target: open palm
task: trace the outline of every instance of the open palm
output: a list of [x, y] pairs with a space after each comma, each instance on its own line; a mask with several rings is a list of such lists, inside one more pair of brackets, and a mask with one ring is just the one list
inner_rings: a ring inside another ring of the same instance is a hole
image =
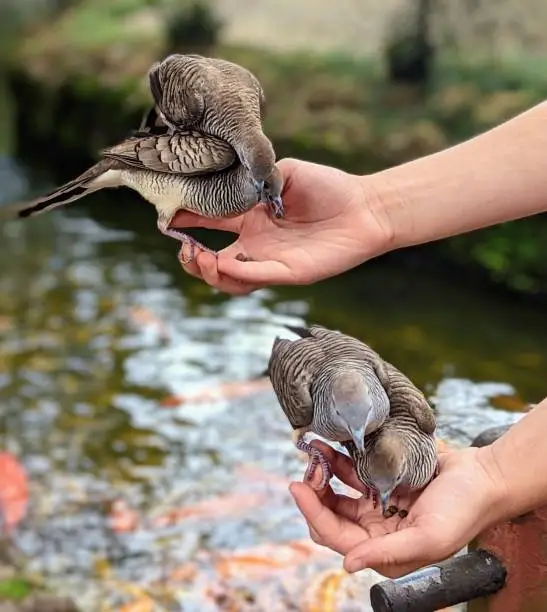
[[287, 158], [278, 163], [284, 178], [283, 196], [285, 215], [283, 219], [275, 219], [264, 205], [259, 205], [243, 215], [230, 219], [208, 219], [185, 212], [178, 213], [171, 225], [178, 227], [204, 227], [238, 233], [236, 241], [220, 252], [218, 258], [206, 252], [199, 252], [194, 262], [185, 268], [189, 273], [204, 279], [208, 284], [231, 293], [247, 293], [258, 287], [275, 284], [308, 284], [344, 271], [364, 261], [368, 248], [371, 256], [381, 251], [385, 233], [366, 204], [367, 199], [361, 178], [333, 168]]
[[[399, 507], [409, 510], [405, 519], [398, 516], [383, 518], [380, 508], [373, 508], [372, 501], [364, 497], [356, 498], [334, 493], [330, 485], [319, 493], [306, 483], [292, 483], [291, 491], [300, 510], [308, 523], [312, 539], [319, 544], [326, 546], [345, 556], [344, 566], [347, 571], [353, 572], [369, 567], [386, 576], [398, 577], [425, 565], [445, 559], [462, 548], [488, 524], [488, 509], [497, 497], [496, 487], [479, 458], [480, 449], [470, 448], [441, 453], [439, 457], [440, 473], [423, 491], [400, 500]], [[319, 447], [328, 456], [335, 475], [347, 485], [362, 492], [364, 487], [359, 481], [350, 458], [315, 440], [312, 445]]]

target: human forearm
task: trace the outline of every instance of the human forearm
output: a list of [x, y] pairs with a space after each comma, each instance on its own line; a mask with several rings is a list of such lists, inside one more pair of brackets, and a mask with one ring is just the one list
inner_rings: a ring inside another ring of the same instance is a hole
[[384, 228], [388, 228], [390, 240], [386, 250], [390, 250], [431, 241], [541, 212], [547, 209], [547, 102], [542, 104], [479, 136], [443, 151], [363, 178], [365, 190], [374, 193], [371, 204], [372, 210]]
[[482, 464], [496, 484], [495, 488], [499, 493], [499, 498], [491, 502], [488, 523], [491, 524], [510, 519], [547, 504], [547, 446], [545, 439], [547, 428], [547, 399], [545, 399], [513, 426], [510, 430], [491, 445], [479, 450]]

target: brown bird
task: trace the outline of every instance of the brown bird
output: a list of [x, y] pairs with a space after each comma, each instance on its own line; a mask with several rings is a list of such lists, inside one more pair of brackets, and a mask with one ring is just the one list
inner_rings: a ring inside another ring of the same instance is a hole
[[295, 340], [276, 338], [268, 365], [268, 374], [279, 402], [294, 431], [293, 439], [297, 448], [310, 455], [311, 461], [304, 477], [309, 481], [318, 465], [322, 468], [322, 479], [317, 489], [325, 487], [331, 476], [331, 469], [327, 459], [321, 451], [303, 440], [308, 430], [329, 440], [341, 442], [351, 440], [357, 447], [362, 449], [366, 435], [379, 427], [388, 418], [390, 408], [388, 390], [389, 381], [383, 360], [369, 347], [356, 339], [336, 331], [313, 325], [309, 329], [286, 326], [300, 337]]
[[[234, 150], [228, 143], [216, 137], [192, 129], [169, 134], [166, 130], [151, 125], [145, 120], [136, 134], [101, 152], [102, 159], [81, 175], [40, 198], [13, 206], [18, 217], [29, 217], [70, 203], [100, 189], [124, 186], [133, 189], [155, 206], [158, 216], [158, 228], [164, 234], [181, 242], [179, 259], [183, 265], [193, 260], [196, 246], [216, 254], [180, 230], [171, 227], [172, 220], [178, 211], [185, 210], [207, 217], [230, 217], [242, 214], [257, 204], [262, 197], [267, 204], [273, 193], [281, 193], [282, 179], [277, 167], [272, 175], [272, 184], [266, 183], [259, 193], [247, 169], [240, 163]], [[189, 247], [189, 253], [186, 257], [185, 247]]]
[[372, 496], [375, 507], [379, 496], [384, 516], [391, 516], [399, 511], [397, 498], [396, 505], [387, 507], [390, 497], [395, 493], [398, 499], [403, 494], [422, 489], [435, 477], [438, 471], [437, 448], [434, 432], [436, 428], [435, 415], [423, 393], [403, 374], [389, 363], [388, 372], [390, 380], [390, 414], [381, 426], [364, 438], [364, 448], [358, 448], [351, 440], [343, 442], [353, 460], [358, 477], [368, 490], [367, 497]]
[[[163, 122], [173, 130], [195, 129], [223, 140], [232, 146], [241, 162], [256, 182], [258, 193], [262, 192], [265, 183], [275, 182], [271, 174], [275, 172], [275, 153], [272, 143], [263, 131], [262, 125], [265, 109], [265, 94], [259, 81], [249, 70], [237, 64], [218, 58], [209, 58], [194, 54], [173, 54], [154, 64], [149, 71], [149, 83], [155, 106], [148, 120], [154, 122], [153, 114], [157, 113]], [[281, 197], [275, 196], [269, 201], [277, 217], [283, 217], [283, 207]]]

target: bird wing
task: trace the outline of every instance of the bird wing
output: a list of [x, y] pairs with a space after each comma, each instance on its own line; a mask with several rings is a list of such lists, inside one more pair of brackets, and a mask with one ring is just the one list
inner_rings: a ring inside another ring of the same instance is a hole
[[285, 339], [276, 338], [273, 345], [268, 367], [268, 373], [279, 402], [292, 427], [296, 429], [309, 426], [313, 419], [313, 403], [310, 393], [310, 386], [313, 379], [315, 360], [315, 352], [307, 341], [293, 341]]
[[[337, 331], [330, 330], [318, 325], [312, 325], [306, 332], [321, 343], [330, 357], [342, 355], [349, 359], [358, 359], [370, 364], [388, 396], [392, 409], [398, 410], [401, 404], [412, 416], [423, 433], [432, 434], [436, 428], [435, 414], [422, 392], [401, 372], [391, 364], [385, 361], [371, 348], [360, 340]], [[294, 327], [292, 331], [303, 336], [304, 330], [297, 331]]]
[[123, 164], [137, 169], [191, 176], [220, 171], [229, 167], [236, 161], [236, 154], [233, 148], [223, 140], [196, 131], [186, 131], [172, 134], [139, 136], [126, 139], [120, 143], [102, 151], [102, 155], [106, 158], [113, 159]]
[[390, 380], [388, 368], [386, 362], [381, 358], [379, 354], [361, 340], [338, 331], [328, 329], [318, 325], [312, 325], [309, 329], [301, 328], [288, 328], [302, 337], [309, 336], [314, 338], [324, 346], [327, 353], [333, 357], [341, 356], [344, 358], [366, 363], [371, 367], [387, 393], [389, 392]]
[[426, 434], [432, 434], [436, 428], [436, 422], [435, 413], [423, 393], [401, 372], [391, 364], [387, 362], [386, 363], [390, 379], [390, 387], [388, 393], [391, 406], [391, 414], [400, 410], [408, 412], [416, 422], [419, 428]]

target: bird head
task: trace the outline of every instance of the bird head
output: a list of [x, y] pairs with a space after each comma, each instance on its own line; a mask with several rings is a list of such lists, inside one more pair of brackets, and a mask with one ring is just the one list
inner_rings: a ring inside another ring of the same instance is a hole
[[345, 429], [349, 434], [351, 439], [360, 451], [364, 453], [364, 437], [376, 428], [379, 424], [372, 395], [364, 377], [359, 373], [350, 370], [341, 372], [334, 377], [332, 389], [333, 411], [339, 428]]
[[258, 192], [262, 192], [267, 181], [272, 182], [278, 182], [278, 179], [274, 177], [275, 167], [275, 152], [272, 143], [263, 133], [259, 125], [253, 129], [246, 130], [246, 133], [239, 135], [233, 145], [243, 166], [248, 170], [251, 176], [256, 183]]
[[382, 507], [382, 511], [385, 513], [390, 497], [397, 487], [403, 480], [406, 474], [407, 466], [406, 455], [404, 447], [401, 441], [400, 437], [386, 433], [380, 433], [369, 456], [369, 471], [371, 480], [378, 492]]
[[187, 65], [193, 56], [188, 56], [173, 54], [161, 61], [153, 64], [148, 73], [149, 87], [159, 116], [168, 127], [174, 130], [183, 128], [187, 129], [199, 123], [203, 116], [205, 108], [205, 102], [202, 91], [197, 87], [184, 87], [184, 77], [187, 70]]

